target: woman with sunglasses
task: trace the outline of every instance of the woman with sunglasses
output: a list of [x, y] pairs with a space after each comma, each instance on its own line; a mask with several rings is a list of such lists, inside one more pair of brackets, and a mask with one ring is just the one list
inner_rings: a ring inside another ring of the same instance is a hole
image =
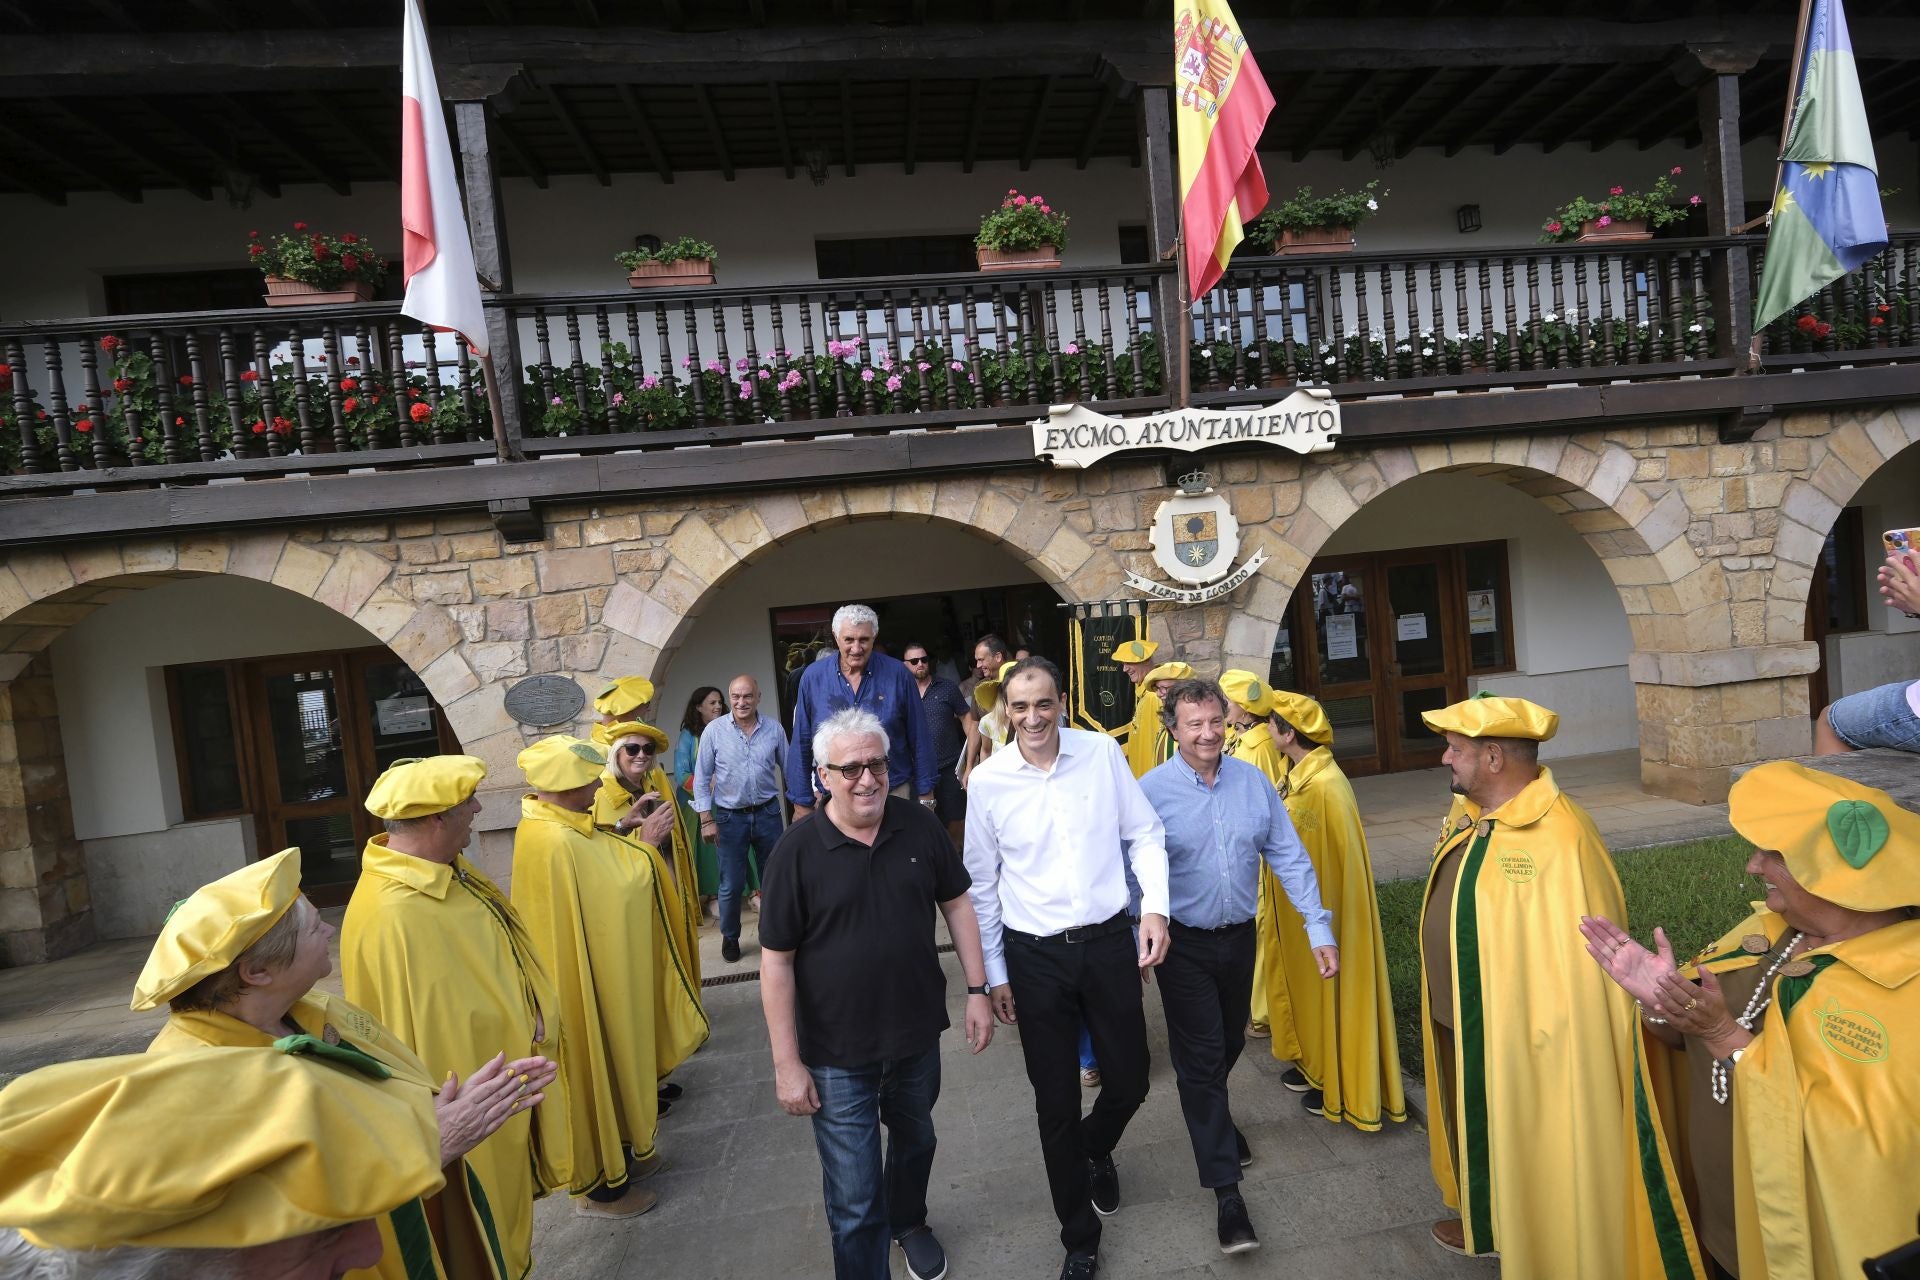
[[[701, 686], [692, 692], [683, 715], [680, 734], [676, 740], [672, 778], [677, 798], [685, 808], [693, 792], [693, 778], [700, 736], [706, 725], [727, 713], [726, 700], [721, 690], [713, 686]], [[702, 919], [713, 916], [719, 887], [719, 867], [717, 848], [703, 836], [695, 823], [693, 854]], [[758, 888], [757, 877], [752, 886]]]

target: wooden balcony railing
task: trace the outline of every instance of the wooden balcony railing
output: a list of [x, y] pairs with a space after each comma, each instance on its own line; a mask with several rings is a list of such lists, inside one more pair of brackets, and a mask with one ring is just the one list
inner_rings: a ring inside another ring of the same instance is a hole
[[[1064, 401], [1098, 401], [1117, 414], [1169, 404], [1165, 332], [1153, 305], [1171, 266], [1154, 264], [1093, 270], [899, 277], [777, 286], [491, 297], [519, 337], [521, 368], [501, 368], [529, 457], [1017, 422]], [[428, 333], [389, 304], [135, 316], [0, 325], [0, 465], [9, 495], [284, 474], [473, 463], [492, 456], [493, 429], [473, 356], [456, 336]], [[1475, 255], [1392, 252], [1240, 259], [1190, 314], [1190, 374], [1196, 403], [1231, 403], [1281, 394], [1297, 382], [1325, 383], [1348, 398], [1731, 375], [1746, 363], [1721, 335], [1710, 283], [1731, 255], [1744, 255], [1757, 281], [1765, 242], [1758, 238], [1498, 249]], [[1768, 327], [1759, 346], [1768, 371], [1920, 360], [1920, 233], [1898, 232], [1888, 253]]]

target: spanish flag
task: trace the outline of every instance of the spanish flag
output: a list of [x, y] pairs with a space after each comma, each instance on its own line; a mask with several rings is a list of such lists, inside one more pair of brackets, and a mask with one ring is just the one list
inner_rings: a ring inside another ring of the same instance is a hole
[[1180, 0], [1175, 11], [1175, 78], [1178, 151], [1183, 205], [1182, 213], [1190, 300], [1203, 296], [1217, 282], [1233, 250], [1244, 237], [1243, 223], [1260, 213], [1268, 202], [1268, 191], [1255, 149], [1274, 102], [1226, 0]]

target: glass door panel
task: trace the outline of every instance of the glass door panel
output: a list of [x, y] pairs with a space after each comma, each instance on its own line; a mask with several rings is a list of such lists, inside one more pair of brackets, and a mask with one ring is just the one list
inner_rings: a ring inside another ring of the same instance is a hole
[[1370, 649], [1364, 575], [1357, 569], [1310, 574], [1315, 633], [1318, 644], [1318, 677], [1320, 687], [1371, 681], [1373, 672]]
[[361, 670], [365, 709], [371, 744], [371, 777], [376, 778], [398, 759], [423, 757], [441, 753], [440, 711], [421, 679], [404, 662], [394, 659], [368, 661]]
[[287, 847], [300, 847], [303, 886], [319, 904], [343, 901], [357, 877], [360, 853], [353, 748], [341, 709], [349, 704], [345, 663], [336, 655], [304, 658], [266, 659], [249, 665], [256, 719], [255, 739], [268, 758], [262, 761], [264, 811], [260, 816], [263, 856]]
[[1400, 678], [1444, 674], [1447, 662], [1441, 604], [1441, 566], [1437, 561], [1391, 565], [1386, 570], [1387, 593], [1392, 612], [1392, 673]]
[[1385, 585], [1382, 628], [1389, 628], [1385, 686], [1391, 721], [1385, 768], [1401, 770], [1438, 764], [1445, 741], [1426, 728], [1420, 713], [1441, 708], [1464, 694], [1464, 679], [1458, 668], [1455, 610], [1448, 608], [1455, 576], [1451, 558], [1445, 551], [1382, 553], [1379, 570]]

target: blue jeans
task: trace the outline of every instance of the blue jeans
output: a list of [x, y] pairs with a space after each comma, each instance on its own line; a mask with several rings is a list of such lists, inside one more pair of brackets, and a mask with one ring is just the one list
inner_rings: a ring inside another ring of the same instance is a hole
[[1079, 1038], [1079, 1058], [1081, 1070], [1098, 1070], [1098, 1061], [1092, 1043], [1091, 1034], [1084, 1022], [1081, 1026]]
[[[825, 1206], [831, 1233], [836, 1280], [889, 1280], [890, 1241], [926, 1223], [926, 1197], [936, 1145], [931, 1112], [941, 1087], [938, 1046], [917, 1055], [884, 1061], [859, 1068], [809, 1067], [821, 1107], [811, 1118], [822, 1169]], [[889, 1135], [883, 1159], [880, 1129], [883, 1123]]]
[[746, 884], [748, 847], [754, 848], [758, 870], [764, 883], [766, 862], [782, 833], [780, 806], [777, 798], [750, 809], [731, 810], [715, 805], [712, 812], [716, 830], [716, 846], [720, 880], [718, 898], [721, 931], [724, 938], [738, 940], [741, 928], [740, 912]]
[[1855, 749], [1886, 747], [1911, 752], [1920, 752], [1920, 716], [1916, 716], [1906, 694], [1911, 680], [1903, 680], [1837, 699], [1827, 710], [1828, 723], [1838, 737]]

